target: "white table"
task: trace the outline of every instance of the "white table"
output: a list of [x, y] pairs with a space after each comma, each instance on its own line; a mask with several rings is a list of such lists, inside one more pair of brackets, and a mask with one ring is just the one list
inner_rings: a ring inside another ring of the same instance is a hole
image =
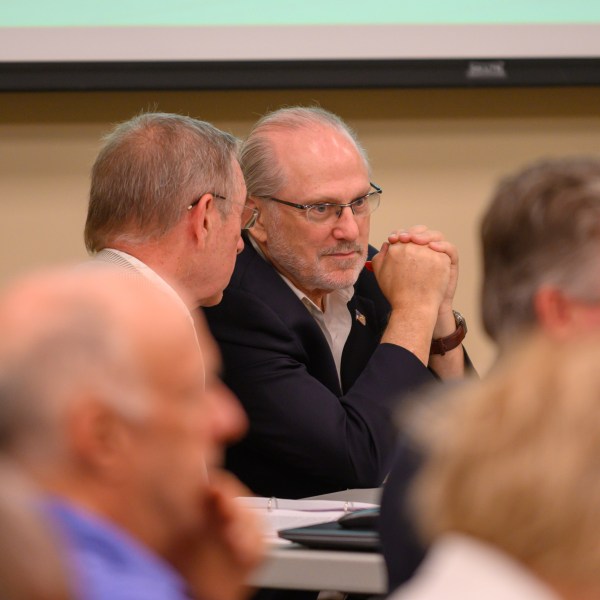
[[251, 586], [304, 590], [334, 590], [346, 592], [373, 594], [384, 594], [387, 590], [387, 578], [383, 557], [378, 553], [343, 551], [312, 550], [295, 545], [271, 547], [268, 552], [268, 557], [264, 565], [254, 575], [251, 580]]
[[[251, 585], [262, 587], [303, 590], [335, 590], [345, 592], [372, 594], [383, 594], [387, 592], [387, 576], [383, 558], [380, 553], [366, 552], [317, 550], [308, 549], [296, 544], [282, 546], [273, 546], [269, 548], [266, 561], [251, 579]], [[381, 489], [370, 490], [351, 490], [323, 495], [315, 498], [379, 503]]]

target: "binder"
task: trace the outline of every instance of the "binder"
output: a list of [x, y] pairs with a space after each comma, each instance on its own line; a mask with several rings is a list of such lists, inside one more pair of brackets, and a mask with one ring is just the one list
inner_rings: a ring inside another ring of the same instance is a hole
[[[265, 537], [270, 544], [287, 544], [295, 542], [316, 547], [311, 541], [312, 537], [318, 538], [315, 543], [322, 541], [329, 547], [344, 540], [349, 549], [360, 545], [363, 549], [369, 546], [373, 547], [373, 541], [367, 542], [367, 538], [372, 538], [374, 532], [350, 534], [331, 534], [332, 528], [331, 523], [337, 524], [337, 519], [354, 511], [377, 508], [377, 504], [336, 500], [295, 500], [259, 497], [241, 497], [237, 500], [247, 508], [255, 510], [261, 518], [264, 525]], [[331, 543], [326, 541], [326, 528], [322, 527], [313, 534], [310, 528], [318, 525], [329, 525], [329, 537], [336, 538]], [[282, 531], [291, 532], [292, 536], [299, 539], [293, 539], [281, 534]], [[299, 533], [296, 537], [296, 529]]]

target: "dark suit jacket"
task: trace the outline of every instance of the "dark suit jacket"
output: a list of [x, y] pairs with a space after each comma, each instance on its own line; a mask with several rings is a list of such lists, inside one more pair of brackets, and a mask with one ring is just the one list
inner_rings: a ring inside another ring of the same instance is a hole
[[355, 286], [355, 295], [347, 305], [353, 317], [351, 333], [343, 350], [340, 385], [331, 351], [321, 330], [306, 308], [270, 264], [258, 255], [249, 242], [238, 258], [233, 276], [220, 305], [205, 310], [209, 325], [221, 348], [225, 370], [225, 381], [239, 397], [249, 417], [250, 427], [247, 437], [228, 452], [227, 466], [258, 495], [297, 498], [350, 488], [375, 487], [381, 484], [391, 464], [395, 436], [391, 410], [401, 395], [435, 378], [411, 352], [399, 346], [379, 343], [389, 315], [389, 306], [379, 289], [373, 274], [364, 269]]
[[392, 593], [398, 587], [410, 579], [424, 558], [426, 550], [425, 546], [419, 538], [413, 522], [412, 512], [409, 505], [409, 493], [411, 485], [421, 465], [422, 457], [410, 440], [401, 435], [399, 440], [393, 465], [383, 488], [380, 511], [379, 530], [383, 554], [388, 575], [388, 593]]
[[[415, 527], [410, 495], [412, 483], [421, 466], [423, 458], [419, 445], [411, 438], [410, 431], [400, 431], [394, 460], [383, 489], [380, 512], [379, 527], [382, 550], [388, 574], [388, 590], [390, 594], [397, 588], [411, 578], [425, 556], [426, 548]], [[472, 377], [477, 375], [465, 351], [465, 365], [468, 374]], [[461, 385], [460, 381], [455, 380], [444, 384], [446, 389]], [[438, 397], [443, 402], [444, 398], [443, 394]]]

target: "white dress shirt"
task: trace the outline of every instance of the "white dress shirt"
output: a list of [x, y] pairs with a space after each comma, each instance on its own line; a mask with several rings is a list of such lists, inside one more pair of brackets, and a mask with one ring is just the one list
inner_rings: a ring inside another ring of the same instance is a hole
[[[135, 273], [136, 276], [141, 276], [152, 283], [170, 297], [189, 321], [193, 329], [197, 341], [197, 333], [193, 317], [188, 308], [179, 295], [169, 284], [152, 269], [140, 260], [133, 256], [125, 252], [119, 250], [108, 248], [101, 250], [94, 255], [94, 259], [115, 265], [129, 272]], [[203, 380], [205, 380], [205, 371], [201, 350], [200, 355], [202, 374]]]
[[347, 306], [354, 293], [353, 286], [335, 290], [326, 295], [323, 300], [323, 310], [318, 306], [300, 290], [288, 279], [280, 273], [280, 276], [302, 302], [321, 329], [330, 347], [334, 360], [339, 379], [341, 376], [341, 360], [344, 347], [350, 333], [352, 324], [352, 318]]
[[193, 324], [192, 315], [180, 296], [166, 281], [147, 265], [135, 257], [125, 252], [114, 249], [106, 248], [96, 253], [95, 258], [99, 260], [117, 265], [129, 270], [133, 269], [148, 280], [152, 282], [174, 300], [184, 314], [188, 315]]

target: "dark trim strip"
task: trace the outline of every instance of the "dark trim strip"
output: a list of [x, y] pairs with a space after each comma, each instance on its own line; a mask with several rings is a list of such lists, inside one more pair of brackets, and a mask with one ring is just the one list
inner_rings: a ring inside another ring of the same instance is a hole
[[541, 59], [421, 60], [283, 61], [172, 62], [122, 62], [0, 63], [0, 91], [89, 91], [112, 90], [219, 90], [242, 89], [299, 89], [461, 87], [549, 86], [600, 85], [600, 58], [557, 59]]

